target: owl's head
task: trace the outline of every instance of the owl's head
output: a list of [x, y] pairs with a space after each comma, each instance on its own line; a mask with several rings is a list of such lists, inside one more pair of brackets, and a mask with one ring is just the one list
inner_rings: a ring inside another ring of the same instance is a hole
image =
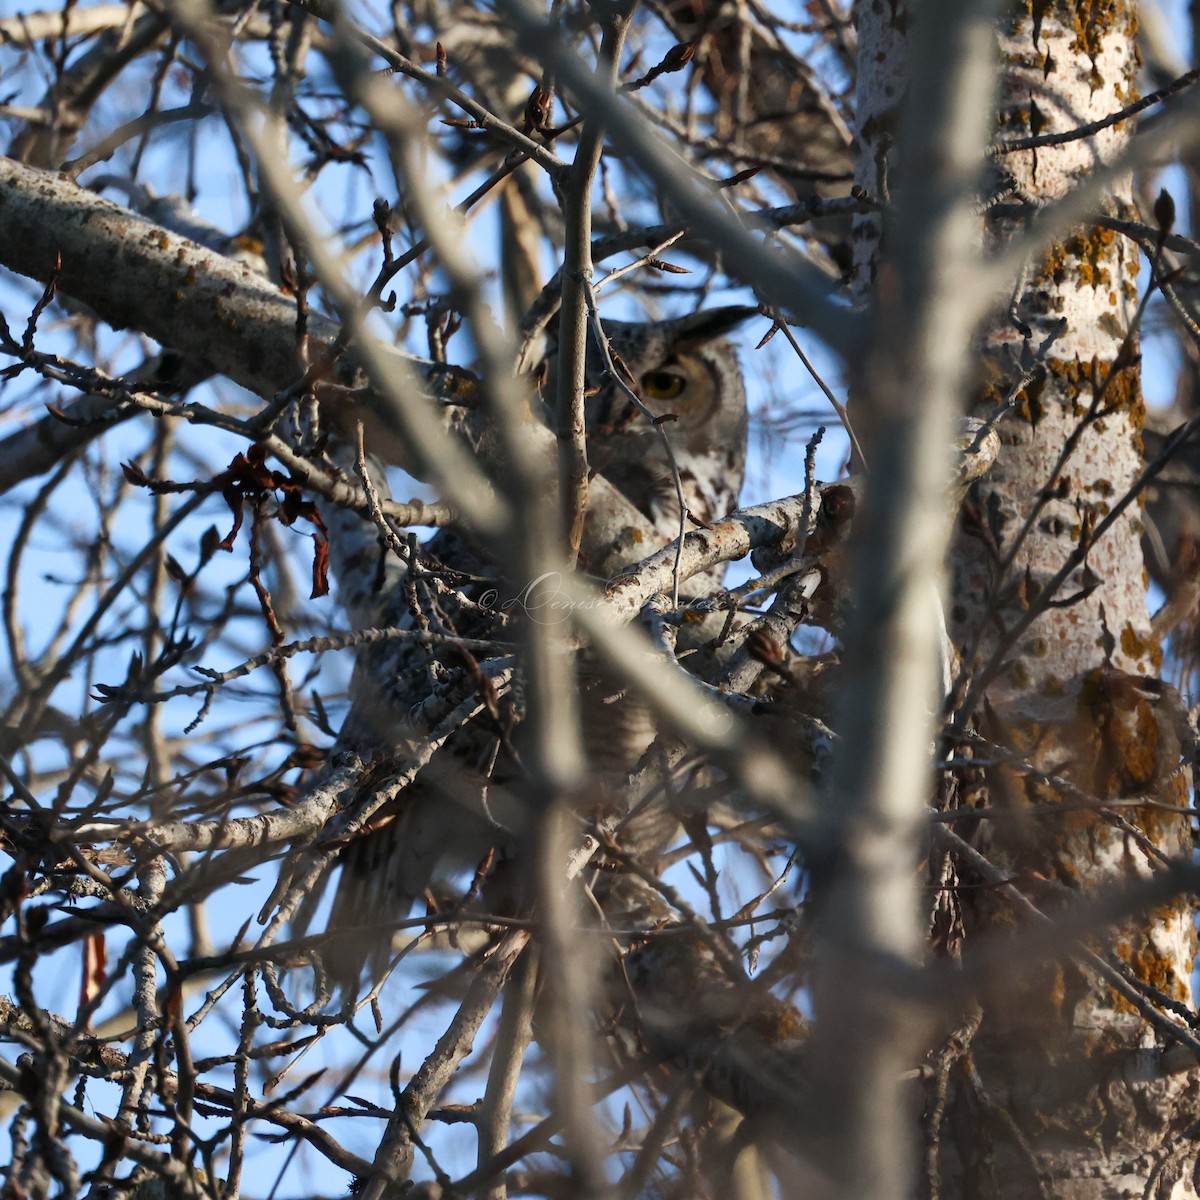
[[628, 371], [627, 381], [655, 419], [651, 420], [604, 370], [604, 357], [596, 346], [589, 347], [587, 369], [589, 386], [594, 389], [587, 402], [589, 464], [667, 533], [676, 536], [678, 515], [673, 474], [662, 443], [663, 433], [670, 443], [689, 511], [702, 523], [717, 519], [735, 507], [743, 476], [747, 430], [747, 411], [744, 383], [734, 346], [724, 336], [760, 310], [742, 306], [704, 310], [676, 319], [653, 322], [604, 321], [604, 329], [619, 366]]
[[[666, 418], [673, 443], [686, 443], [689, 434], [700, 434], [706, 444], [723, 429], [733, 434], [744, 420], [745, 406], [744, 388], [734, 346], [724, 336], [759, 310], [740, 306], [704, 310], [680, 318], [654, 322], [604, 321], [604, 329], [618, 363], [627, 369], [634, 389], [655, 417]], [[599, 437], [627, 425], [642, 427], [648, 423], [615, 382], [605, 379], [603, 357], [594, 345], [589, 347], [588, 372], [590, 385], [598, 389], [588, 402], [589, 430]]]

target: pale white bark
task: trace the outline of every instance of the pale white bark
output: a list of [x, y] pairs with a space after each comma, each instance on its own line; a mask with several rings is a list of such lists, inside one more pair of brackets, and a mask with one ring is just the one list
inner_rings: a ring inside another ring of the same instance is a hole
[[[956, 548], [953, 616], [974, 680], [964, 707], [976, 711], [986, 686], [989, 726], [1040, 770], [1062, 770], [1103, 799], [1150, 793], [1172, 806], [1186, 803], [1177, 701], [1140, 677], [1157, 675], [1162, 659], [1147, 613], [1137, 506], [1125, 510], [1094, 545], [1088, 533], [1128, 491], [1141, 469], [1142, 404], [1132, 323], [1138, 310], [1137, 246], [1094, 224], [1066, 231], [1062, 223], [1099, 205], [1108, 217], [1129, 217], [1130, 125], [1123, 121], [1074, 139], [1004, 154], [999, 161], [1016, 181], [1016, 198], [1051, 206], [1030, 231], [996, 224], [992, 279], [1025, 255], [1014, 311], [1038, 343], [1062, 321], [1041, 380], [1026, 389], [999, 431], [1006, 446], [975, 500], [998, 550], [967, 534]], [[944, 1196], [971, 1194], [982, 1140], [958, 1122], [982, 1089], [996, 1100], [1027, 1140], [1002, 1144], [991, 1168], [1001, 1190], [1020, 1189], [1035, 1172], [1048, 1198], [1190, 1194], [1178, 1132], [1194, 1118], [1187, 1076], [1122, 1083], [1116, 1093], [1098, 1054], [1143, 1052], [1157, 1047], [1162, 1031], [1120, 992], [1073, 968], [1025, 975], [1025, 1005], [992, 1004], [972, 1048], [978, 1083], [955, 1091], [953, 1153], [942, 1158]], [[1002, 26], [1001, 143], [1026, 134], [1066, 133], [1129, 105], [1136, 77], [1135, 6], [1118, 3], [1080, 23], [1075, 5], [1012, 5]], [[1072, 887], [1116, 887], [1131, 875], [1149, 876], [1189, 846], [1184, 820], [1133, 809], [1126, 824], [1098, 818], [1050, 821], [1025, 834], [997, 825], [979, 837], [989, 856], [1022, 877], [1070, 880]], [[1113, 937], [1110, 961], [1177, 1002], [1188, 1000], [1195, 939], [1190, 906], [1170, 902], [1124, 925]], [[980, 408], [992, 403], [1022, 336], [1011, 319], [996, 315], [982, 337], [988, 377]], [[995, 796], [1014, 808], [1038, 805], [1046, 797], [1030, 777], [999, 771], [990, 778]], [[1072, 560], [1078, 565], [1048, 606], [1046, 588]], [[1053, 228], [1064, 240], [1047, 248], [1034, 242]]]

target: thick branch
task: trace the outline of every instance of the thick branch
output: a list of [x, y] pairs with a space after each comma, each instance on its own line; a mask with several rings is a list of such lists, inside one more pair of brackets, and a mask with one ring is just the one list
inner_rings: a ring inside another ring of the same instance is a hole
[[[117, 328], [133, 327], [268, 399], [302, 378], [305, 363], [297, 346], [295, 301], [247, 267], [153, 223], [58, 176], [0, 158], [0, 265], [44, 282], [56, 275], [57, 288], [92, 307], [102, 319]], [[608, 573], [628, 558], [630, 545], [653, 544], [655, 534], [636, 510], [602, 479], [593, 483], [584, 555], [595, 572]], [[315, 312], [308, 314], [306, 360], [315, 362], [337, 337], [341, 326]], [[404, 446], [385, 403], [377, 411], [386, 435], [398, 451], [391, 461], [401, 461]], [[524, 432], [548, 458], [555, 454], [553, 434], [532, 424]], [[481, 437], [475, 449], [486, 466], [494, 463], [499, 453], [491, 438]], [[364, 409], [373, 407], [370, 392], [335, 397], [340, 410], [361, 399]], [[412, 359], [422, 371], [432, 365]]]

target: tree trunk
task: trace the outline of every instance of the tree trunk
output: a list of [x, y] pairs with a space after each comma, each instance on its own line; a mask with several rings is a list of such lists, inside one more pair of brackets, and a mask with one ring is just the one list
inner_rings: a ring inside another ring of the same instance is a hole
[[[1143, 408], [1139, 382], [1137, 248], [1118, 234], [1087, 224], [1047, 248], [1033, 248], [1012, 314], [994, 314], [982, 333], [984, 378], [975, 399], [977, 415], [987, 417], [1020, 372], [1014, 351], [1045, 349], [1045, 369], [1022, 392], [1000, 428], [1004, 451], [965, 509], [953, 563], [952, 623], [969, 672], [958, 696], [962, 718], [983, 711], [982, 731], [1036, 768], [990, 768], [986, 804], [1010, 810], [1007, 819], [981, 822], [976, 841], [1045, 913], [1079, 895], [1156, 871], [1160, 857], [1187, 853], [1188, 818], [1149, 806], [1059, 810], [1069, 795], [1037, 772], [1060, 776], [1099, 802], [1139, 796], [1186, 808], [1189, 781], [1178, 769], [1181, 705], [1155, 677], [1163, 658], [1148, 621], [1137, 502], [1104, 526], [1141, 471]], [[1041, 1195], [1066, 1198], [1192, 1194], [1190, 1127], [1196, 1119], [1195, 1060], [1174, 1074], [1149, 1013], [1188, 999], [1195, 940], [1191, 900], [1180, 898], [1095, 939], [1091, 947], [1114, 971], [1107, 979], [1076, 957], [1029, 968], [1002, 994], [985, 996], [979, 1030], [950, 1076], [944, 1128], [931, 1130], [929, 1194], [946, 1196]], [[1001, 140], [1064, 132], [1118, 111], [1133, 100], [1137, 65], [1135, 6], [1058, 1], [1010, 5], [1000, 26], [1001, 89], [997, 128]], [[1127, 121], [1085, 138], [1008, 153], [996, 160], [1014, 181], [1017, 200], [1049, 202], [1120, 153], [1130, 136]], [[968, 930], [998, 931], [1021, 920], [997, 889], [976, 886], [963, 917]], [[986, 233], [997, 254], [1008, 252], [1025, 227], [1001, 210]], [[1131, 215], [1129, 181], [1124, 177], [1101, 204], [1109, 215]]]

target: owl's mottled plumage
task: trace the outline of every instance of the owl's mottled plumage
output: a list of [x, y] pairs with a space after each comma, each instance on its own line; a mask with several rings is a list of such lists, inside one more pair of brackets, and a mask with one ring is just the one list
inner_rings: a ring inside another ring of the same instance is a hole
[[[664, 545], [679, 534], [679, 511], [673, 474], [660, 429], [670, 441], [688, 514], [698, 523], [709, 524], [735, 509], [744, 471], [747, 419], [744, 385], [733, 346], [722, 336], [757, 310], [716, 309], [669, 321], [649, 323], [604, 323], [613, 350], [648, 408], [663, 421], [653, 424], [603, 372], [600, 353], [589, 352], [588, 447], [590, 467], [616, 488], [649, 520]], [[520, 845], [524, 812], [517, 790], [521, 776], [493, 714], [485, 714], [457, 733], [399, 796], [379, 813], [370, 830], [346, 847], [330, 928], [363, 930], [359, 936], [337, 938], [324, 952], [332, 975], [351, 986], [368, 958], [379, 968], [391, 940], [385, 923], [405, 917], [412, 904], [447, 873], [471, 868], [495, 847], [508, 854]], [[364, 653], [356, 670], [352, 709], [343, 726], [338, 746], [373, 759], [388, 752], [409, 710], [461, 664], [461, 658], [405, 641]], [[597, 801], [630, 770], [656, 734], [648, 712], [631, 702], [603, 672], [585, 664], [580, 668], [585, 740], [597, 784]], [[381, 595], [363, 584], [376, 565], [360, 550], [361, 561], [344, 563], [340, 593], [356, 625], [409, 625], [411, 597], [401, 570], [391, 568]], [[418, 587], [441, 589], [431, 599], [448, 632], [483, 638], [496, 635], [472, 597], [418, 576]], [[475, 574], [490, 570], [461, 534], [444, 530], [426, 546], [424, 559]], [[719, 587], [720, 571], [690, 580], [684, 590], [694, 595]], [[498, 577], [497, 590], [503, 599], [522, 590]], [[336, 522], [358, 520], [351, 514], [338, 514]], [[368, 929], [374, 921], [383, 923], [377, 935]], [[639, 559], [655, 548], [639, 545]], [[353, 544], [348, 527], [342, 544]]]

